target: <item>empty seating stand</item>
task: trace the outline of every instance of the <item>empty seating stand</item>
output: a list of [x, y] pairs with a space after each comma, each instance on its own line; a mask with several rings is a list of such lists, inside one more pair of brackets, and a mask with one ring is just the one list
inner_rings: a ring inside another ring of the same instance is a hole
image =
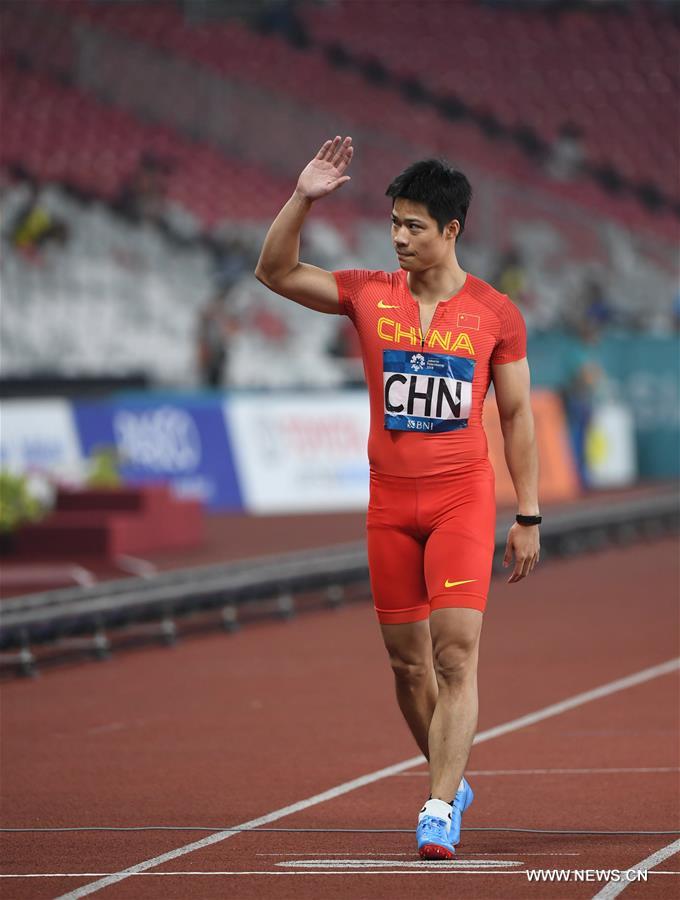
[[442, 94], [453, 93], [475, 111], [488, 111], [504, 126], [528, 125], [549, 143], [565, 122], [574, 122], [583, 132], [587, 157], [593, 163], [614, 165], [624, 176], [642, 182], [651, 182], [680, 200], [680, 186], [676, 177], [675, 102], [680, 87], [677, 68], [678, 26], [669, 11], [656, 2], [635, 3], [626, 8], [518, 8], [486, 5], [475, 0], [459, 0], [455, 3], [424, 2], [356, 3], [340, 0], [328, 8], [309, 4], [303, 8], [306, 23], [316, 42], [340, 44], [366, 60], [374, 59], [398, 76], [414, 78]]
[[[279, 37], [258, 34], [236, 20], [187, 23], [174, 3], [116, 3], [46, 0], [5, 8], [4, 52], [30, 56], [32, 65], [61, 73], [70, 66], [70, 78], [78, 82], [77, 41], [59, 35], [84, 27], [134, 48], [135, 78], [143, 71], [144, 94], [169, 97], [160, 60], [189, 67], [186, 72], [210, 74], [271, 96], [259, 119], [250, 117], [218, 151], [209, 146], [210, 120], [228, 115], [229, 104], [205, 111], [196, 136], [204, 143], [186, 140], [192, 129], [172, 127], [173, 109], [197, 103], [193, 92], [174, 85], [171, 105], [155, 119], [167, 126], [151, 143], [169, 150], [174, 143], [178, 165], [170, 187], [171, 197], [211, 226], [225, 217], [265, 221], [288, 189], [304, 135], [347, 126], [362, 144], [362, 167], [353, 176], [354, 190], [336, 199], [328, 216], [356, 215], [373, 191], [419, 151], [418, 134], [431, 152], [449, 156], [494, 175], [572, 199], [597, 213], [674, 238], [674, 220], [669, 212], [648, 213], [636, 197], [613, 197], [589, 181], [559, 185], [539, 169], [510, 141], [492, 141], [470, 120], [447, 121], [432, 108], [407, 101], [397, 90], [370, 83], [355, 69], [333, 67], [325, 56], [332, 43], [403, 78], [414, 78], [440, 95], [455, 94], [477, 113], [487, 112], [508, 127], [527, 125], [549, 144], [563, 123], [571, 119], [583, 130], [588, 161], [596, 167], [611, 166], [638, 185], [650, 183], [671, 199], [679, 200], [670, 105], [678, 86], [671, 48], [678, 39], [671, 21], [659, 11], [572, 11], [561, 15], [533, 10], [491, 9], [473, 0], [450, 3], [337, 3], [321, 7], [300, 5], [315, 43], [310, 49], [296, 50]], [[308, 123], [301, 121], [298, 145], [288, 137], [291, 120], [286, 101], [308, 111]], [[276, 147], [276, 153], [248, 166], [235, 162], [238, 155], [252, 159], [255, 147]], [[133, 96], [114, 101], [131, 110], [136, 104]], [[122, 65], [121, 80], [133, 78]], [[277, 116], [275, 97], [284, 103]], [[26, 19], [33, 21], [33, 42]], [[360, 195], [356, 207], [346, 201]], [[234, 162], [227, 167], [224, 151]], [[108, 129], [115, 143], [116, 128]]]

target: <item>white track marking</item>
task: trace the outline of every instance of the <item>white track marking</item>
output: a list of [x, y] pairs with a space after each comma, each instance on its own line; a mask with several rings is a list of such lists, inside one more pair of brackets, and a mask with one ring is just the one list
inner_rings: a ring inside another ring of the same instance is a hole
[[610, 882], [595, 895], [592, 900], [610, 900], [623, 892], [629, 884], [638, 883], [635, 881], [627, 881], [626, 876], [628, 872], [633, 873], [637, 871], [649, 871], [666, 859], [680, 852], [680, 839], [679, 839], [652, 854], [646, 858], [630, 867], [623, 874], [622, 880], [617, 882]]
[[156, 574], [158, 570], [156, 566], [148, 560], [126, 555], [120, 555], [116, 557], [116, 564], [120, 569], [142, 577], [149, 578]]
[[[680, 772], [680, 767], [623, 767], [617, 768], [613, 767], [601, 768], [567, 768], [533, 769], [483, 770], [470, 770], [466, 772], [466, 776], [485, 777], [483, 776], [549, 775], [558, 774], [562, 775], [585, 774], [620, 774], [675, 773]], [[425, 777], [430, 774], [426, 770], [416, 772], [404, 772], [394, 777]]]
[[[358, 869], [362, 868], [381, 869], [398, 867], [407, 869], [423, 867], [423, 861], [401, 861], [378, 859], [371, 860], [359, 859], [321, 859], [317, 860], [294, 860], [277, 863], [277, 867], [337, 869]], [[480, 860], [464, 859], [455, 860], [430, 861], [425, 865], [433, 865], [441, 869], [480, 868], [511, 868], [524, 866], [524, 862], [513, 860]]]
[[74, 580], [80, 585], [86, 587], [94, 585], [98, 580], [95, 574], [82, 566], [78, 565], [71, 566], [71, 573]]
[[[219, 876], [298, 876], [327, 877], [337, 875], [345, 876], [358, 875], [397, 875], [448, 874], [440, 868], [441, 864], [434, 862], [429, 864], [421, 860], [414, 869], [359, 869], [314, 871], [302, 869], [298, 870], [262, 870], [208, 871], [174, 871], [152, 872], [147, 871], [131, 873], [128, 877], [164, 877]], [[526, 869], [499, 870], [491, 869], [470, 868], [454, 870], [456, 875], [513, 876], [522, 876], [526, 879]], [[47, 873], [45, 874], [20, 874], [0, 875], [0, 878], [75, 878], [107, 876], [114, 873]]]
[[[129, 877], [166, 877], [253, 876], [305, 876], [326, 877], [336, 875], [400, 875], [443, 874], [439, 863], [422, 861], [414, 864], [414, 869], [387, 869], [363, 870], [359, 869], [314, 871], [302, 869], [298, 870], [277, 870], [193, 871], [142, 872], [134, 873]], [[49, 873], [31, 874], [0, 874], [0, 878], [71, 878], [100, 877], [113, 873]], [[521, 875], [526, 878], [526, 869], [514, 869], [510, 870], [490, 869], [486, 871], [481, 868], [456, 869], [455, 875], [514, 876]], [[680, 875], [680, 871], [652, 870], [649, 875]]]
[[[273, 856], [279, 858], [287, 856], [292, 856], [299, 857], [303, 855], [307, 857], [319, 857], [344, 856], [347, 851], [315, 853], [285, 852], [281, 851], [276, 853], [268, 852], [257, 852], [255, 856]], [[578, 852], [531, 852], [529, 853], [522, 853], [523, 857], [534, 856], [577, 856], [582, 855]], [[517, 854], [497, 852], [499, 853], [469, 853], [469, 857], [480, 857], [513, 856]], [[384, 853], [373, 853], [361, 853], [355, 855], [358, 857], [385, 857]], [[391, 857], [397, 857], [402, 856], [412, 859], [414, 853], [394, 853], [387, 854]], [[394, 861], [398, 864], [398, 859]]]
[[[239, 825], [235, 829], [225, 830], [144, 861], [60, 896], [57, 900], [76, 900], [123, 880], [128, 877], [230, 838], [248, 830], [252, 830], [322, 803], [422, 764], [424, 758], [420, 755], [341, 784], [333, 788]], [[475, 736], [474, 745], [508, 734], [590, 702], [670, 673], [680, 668], [680, 657], [619, 679], [479, 733]]]
[[616, 680], [602, 686], [551, 705], [535, 712], [487, 730], [478, 734], [473, 743], [477, 744], [515, 731], [591, 702], [673, 672], [680, 669], [680, 656], [664, 663]]

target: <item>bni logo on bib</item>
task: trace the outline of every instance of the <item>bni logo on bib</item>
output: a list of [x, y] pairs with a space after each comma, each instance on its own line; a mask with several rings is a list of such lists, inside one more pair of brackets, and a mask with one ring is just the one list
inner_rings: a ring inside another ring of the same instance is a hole
[[397, 430], [439, 433], [467, 427], [472, 401], [472, 382], [474, 373], [475, 361], [450, 355], [393, 350], [383, 350], [384, 412], [384, 427], [388, 430]]

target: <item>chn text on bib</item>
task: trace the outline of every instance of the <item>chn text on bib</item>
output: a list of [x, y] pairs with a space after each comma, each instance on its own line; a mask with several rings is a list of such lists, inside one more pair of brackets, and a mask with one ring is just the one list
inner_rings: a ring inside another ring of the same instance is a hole
[[451, 355], [397, 350], [383, 350], [384, 410], [384, 429], [432, 433], [439, 433], [467, 427], [472, 401], [472, 383], [476, 361]]

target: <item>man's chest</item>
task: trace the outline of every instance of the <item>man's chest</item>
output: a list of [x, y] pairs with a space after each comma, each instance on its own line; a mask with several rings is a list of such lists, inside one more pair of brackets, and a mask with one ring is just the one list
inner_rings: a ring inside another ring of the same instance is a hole
[[402, 302], [386, 300], [364, 311], [357, 324], [366, 350], [378, 353], [383, 350], [426, 350], [437, 353], [450, 354], [481, 362], [488, 361], [497, 340], [497, 323], [494, 317], [470, 304], [466, 306], [460, 303], [454, 307], [440, 304], [433, 309], [421, 309], [414, 301]]

